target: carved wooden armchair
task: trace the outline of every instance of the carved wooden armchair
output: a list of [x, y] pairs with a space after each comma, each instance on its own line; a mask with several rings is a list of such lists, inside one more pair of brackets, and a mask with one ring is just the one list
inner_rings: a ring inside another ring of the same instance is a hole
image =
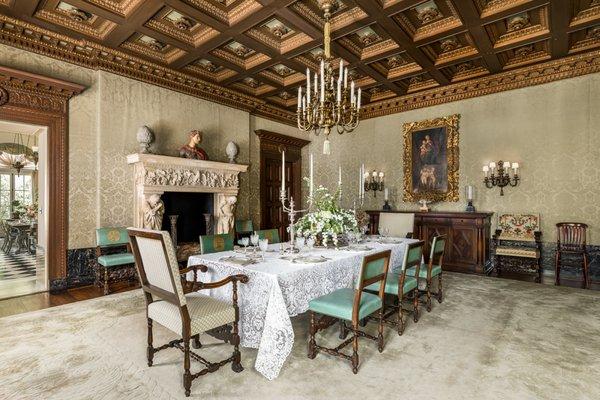
[[542, 249], [540, 225], [540, 219], [538, 214], [500, 214], [498, 221], [498, 227], [492, 238], [492, 254], [494, 263], [494, 267], [499, 277], [503, 271], [526, 272], [532, 270], [537, 273], [536, 282], [540, 283], [542, 278], [541, 253]]
[[[128, 229], [136, 263], [147, 305], [148, 339], [147, 354], [148, 366], [152, 366], [155, 352], [168, 348], [175, 347], [184, 352], [184, 364], [183, 383], [186, 397], [190, 395], [192, 381], [198, 377], [208, 373], [217, 371], [220, 367], [231, 362], [234, 373], [243, 371], [239, 349], [240, 339], [238, 333], [239, 310], [237, 302], [237, 282], [248, 283], [248, 277], [244, 275], [234, 275], [217, 282], [206, 283], [193, 281], [188, 283], [181, 276], [191, 271], [196, 279], [197, 270], [206, 271], [207, 266], [194, 266], [179, 270], [174, 247], [170, 235], [164, 231]], [[219, 362], [211, 362], [189, 350], [190, 340], [194, 339], [196, 347], [200, 347], [199, 334], [228, 324], [232, 324], [233, 328], [228, 340], [234, 347], [232, 356]], [[183, 337], [159, 347], [153, 347], [153, 336], [152, 331], [153, 321]], [[231, 283], [233, 286], [232, 304], [197, 293], [198, 290], [216, 288]], [[190, 357], [204, 365], [204, 369], [194, 374], [190, 373]]]

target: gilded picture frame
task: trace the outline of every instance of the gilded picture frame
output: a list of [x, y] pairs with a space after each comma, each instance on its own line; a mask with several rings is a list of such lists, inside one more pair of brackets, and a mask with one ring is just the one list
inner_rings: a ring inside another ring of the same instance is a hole
[[403, 124], [404, 148], [404, 189], [403, 200], [409, 202], [416, 202], [422, 200], [434, 202], [455, 202], [459, 200], [459, 126], [460, 114]]

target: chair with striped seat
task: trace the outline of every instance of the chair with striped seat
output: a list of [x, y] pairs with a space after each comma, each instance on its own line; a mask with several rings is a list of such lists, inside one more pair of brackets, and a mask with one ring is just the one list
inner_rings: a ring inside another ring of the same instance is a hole
[[[308, 357], [313, 360], [320, 351], [351, 361], [354, 375], [358, 372], [359, 359], [358, 352], [358, 336], [377, 341], [379, 353], [383, 351], [383, 301], [386, 278], [392, 251], [388, 250], [383, 252], [367, 256], [363, 260], [356, 288], [342, 288], [331, 293], [309, 301], [310, 319], [310, 337], [308, 345]], [[347, 331], [351, 332], [352, 336], [333, 349], [320, 346], [316, 344], [315, 335], [318, 331], [328, 328], [338, 321], [342, 323], [342, 337], [346, 336]], [[377, 312], [379, 324], [377, 338], [359, 330], [359, 322]], [[378, 294], [373, 294], [363, 290], [369, 285], [379, 285]], [[351, 356], [341, 352], [342, 349], [351, 343], [353, 344], [353, 352]], [[348, 328], [345, 322], [351, 322], [352, 326]], [[321, 317], [317, 320], [314, 315], [319, 313]]]
[[235, 239], [237, 240], [241, 238], [242, 237], [246, 237], [251, 235], [254, 230], [253, 220], [237, 220], [236, 218], [234, 228], [235, 226]]
[[418, 277], [426, 280], [426, 294], [427, 298], [426, 305], [427, 311], [431, 312], [431, 291], [432, 281], [434, 277], [438, 276], [438, 288], [436, 296], [439, 303], [443, 302], [443, 293], [442, 280], [443, 272], [442, 267], [446, 241], [446, 235], [441, 235], [439, 236], [435, 236], [432, 241], [429, 259], [428, 263], [422, 263], [419, 269], [414, 267], [407, 270], [407, 275], [413, 277], [419, 276]]
[[[398, 335], [402, 335], [405, 328], [403, 302], [411, 292], [413, 295], [413, 321], [417, 323], [419, 318], [418, 289], [418, 280], [414, 277], [408, 275], [407, 270], [419, 270], [421, 265], [424, 242], [421, 241], [408, 244], [404, 256], [401, 270], [397, 272], [389, 272], [386, 280], [385, 293], [397, 298], [397, 304], [386, 304], [384, 315], [384, 322], [397, 327]], [[372, 285], [366, 288], [371, 291], [377, 291], [377, 287]], [[397, 313], [397, 320], [392, 317]]]
[[233, 235], [229, 234], [203, 235], [199, 236], [200, 248], [200, 254], [208, 254], [218, 252], [226, 251], [230, 251], [234, 249]]
[[[183, 383], [186, 397], [190, 395], [192, 381], [198, 377], [216, 371], [222, 366], [231, 362], [233, 371], [238, 373], [243, 370], [239, 348], [240, 339], [238, 333], [239, 310], [237, 286], [238, 282], [247, 283], [249, 278], [245, 275], [230, 275], [219, 281], [207, 283], [197, 281], [197, 271], [207, 272], [208, 268], [203, 265], [191, 266], [180, 270], [172, 240], [168, 232], [129, 228], [129, 235], [146, 302], [148, 333], [147, 355], [148, 367], [152, 366], [155, 353], [166, 348], [177, 348], [184, 352], [184, 364]], [[210, 362], [199, 355], [190, 351], [190, 340], [194, 339], [198, 344], [200, 333], [232, 324], [231, 333], [224, 341], [234, 346], [232, 357], [218, 362]], [[182, 337], [156, 348], [153, 344], [153, 321]], [[213, 289], [229, 284], [233, 284], [232, 291], [232, 303], [220, 300], [196, 292], [203, 289]], [[204, 365], [204, 369], [194, 374], [190, 373], [190, 357]], [[193, 273], [195, 279], [189, 283], [181, 277], [188, 273]]]
[[276, 243], [280, 243], [280, 238], [278, 229], [267, 229], [265, 230], [259, 230], [255, 232], [259, 235], [260, 240], [261, 239], [267, 239], [270, 245], [271, 244]]

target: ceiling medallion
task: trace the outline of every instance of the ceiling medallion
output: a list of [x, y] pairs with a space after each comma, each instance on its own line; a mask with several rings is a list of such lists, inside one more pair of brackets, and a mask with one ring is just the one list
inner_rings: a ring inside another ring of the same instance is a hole
[[391, 69], [398, 67], [404, 64], [404, 60], [401, 56], [397, 55], [389, 58], [387, 60], [388, 67]]
[[278, 65], [273, 66], [273, 70], [279, 75], [283, 77], [289, 76], [289, 75], [293, 73], [292, 69], [291, 69], [285, 65], [281, 64], [276, 64]]
[[160, 51], [164, 49], [166, 45], [163, 43], [155, 39], [152, 39], [152, 41], [149, 41], [145, 43], [152, 49], [156, 51]]
[[69, 16], [69, 18], [77, 22], [86, 22], [92, 18], [92, 14], [89, 13], [80, 9], [73, 7], [67, 12]]
[[526, 12], [522, 14], [518, 15], [509, 18], [507, 25], [508, 29], [508, 32], [512, 32], [517, 31], [529, 26], [530, 24], [529, 16]]
[[191, 19], [184, 16], [181, 16], [181, 17], [174, 21], [173, 22], [173, 23], [179, 30], [186, 31], [190, 29], [194, 26], [194, 22]]
[[283, 23], [276, 19], [273, 19], [268, 22], [262, 26], [269, 30], [269, 32], [275, 36], [280, 39], [287, 35], [287, 34], [291, 32], [291, 29], [284, 25]]
[[367, 27], [363, 29], [356, 32], [356, 36], [357, 35], [359, 40], [365, 47], [373, 44], [381, 40], [381, 37], [374, 31], [369, 27]]
[[415, 11], [417, 12], [417, 18], [424, 24], [429, 23], [443, 16], [434, 1], [430, 1], [426, 3], [419, 6], [415, 7]]
[[279, 96], [281, 96], [279, 97], [285, 100], [289, 100], [292, 96], [289, 92], [285, 91], [284, 91], [282, 92], [281, 92]]
[[209, 72], [215, 72], [218, 68], [218, 66], [211, 61], [210, 60], [202, 59], [204, 60], [200, 60], [198, 63], [201, 67]]
[[249, 55], [253, 52], [253, 50], [238, 42], [234, 41], [230, 42], [227, 46], [233, 53], [240, 57], [245, 57]]
[[423, 77], [422, 75], [418, 75], [418, 76], [411, 77], [409, 81], [410, 85], [415, 85], [423, 82]]
[[305, 94], [302, 93], [302, 85], [298, 89], [297, 120], [298, 128], [303, 131], [313, 131], [316, 136], [323, 132], [325, 136], [323, 154], [330, 154], [330, 143], [328, 137], [334, 127], [339, 134], [352, 131], [359, 125], [359, 114], [361, 106], [361, 88], [356, 93], [354, 79], [348, 85], [348, 69], [344, 68], [343, 61], [339, 62], [338, 76], [335, 77], [332, 63], [330, 34], [331, 28], [330, 18], [334, 0], [318, 0], [324, 14], [324, 55], [320, 63], [320, 71], [315, 73], [312, 91], [311, 86], [310, 68], [306, 72], [306, 85]]
[[245, 84], [246, 84], [252, 88], [254, 89], [258, 88], [260, 84], [259, 81], [254, 78], [250, 77], [247, 77], [243, 80]]
[[532, 45], [526, 45], [515, 50], [515, 57], [524, 57], [528, 56], [532, 54], [534, 50]]
[[600, 26], [596, 26], [589, 29], [586, 36], [587, 39], [600, 39]]
[[470, 62], [466, 62], [461, 64], [460, 64], [456, 67], [457, 69], [457, 73], [464, 73], [469, 71], [473, 69], [474, 67], [472, 63]]
[[453, 38], [444, 39], [440, 44], [443, 53], [445, 53], [450, 52], [457, 49], [457, 48], [461, 47], [460, 43], [458, 42], [456, 38], [452, 37]]
[[382, 92], [382, 91], [381, 87], [374, 87], [370, 89], [369, 88], [369, 92], [371, 95], [375, 95], [381, 92]]
[[590, 3], [590, 7], [592, 7], [599, 6], [600, 4], [600, 0], [594, 0]]
[[0, 107], [8, 102], [8, 92], [4, 89], [0, 87]]

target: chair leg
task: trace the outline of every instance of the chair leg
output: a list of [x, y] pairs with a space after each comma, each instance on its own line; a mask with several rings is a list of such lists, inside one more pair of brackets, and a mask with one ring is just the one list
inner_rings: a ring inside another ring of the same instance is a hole
[[417, 323], [419, 319], [419, 297], [418, 284], [417, 286], [413, 291], [413, 320], [416, 324]]
[[431, 299], [431, 279], [427, 279], [426, 287], [427, 295], [427, 308], [426, 306], [427, 312], [430, 312], [432, 308]]
[[402, 303], [403, 298], [403, 294], [401, 294], [398, 299], [398, 322], [397, 326], [398, 330], [398, 335], [400, 336], [403, 334], [405, 327], [403, 316], [403, 301]]
[[104, 295], [108, 295], [109, 294], [109, 290], [108, 273], [108, 268], [106, 267], [104, 267]]
[[346, 339], [348, 332], [348, 330], [345, 324], [345, 322], [344, 320], [340, 320], [339, 322], [340, 328], [339, 339], [343, 340]]
[[384, 347], [383, 328], [383, 316], [384, 308], [382, 307], [379, 312], [379, 316], [378, 335], [378, 350], [380, 353], [382, 352]]
[[234, 347], [232, 369], [234, 372], [238, 373], [242, 372], [244, 368], [241, 363], [241, 354], [239, 350], [240, 337], [238, 331], [238, 320], [236, 319], [233, 323], [233, 329], [231, 335], [230, 342]]
[[184, 334], [184, 365], [183, 384], [185, 391], [185, 397], [189, 397], [191, 393], [191, 385], [192, 381], [190, 369], [190, 340], [189, 333]]
[[315, 316], [313, 311], [311, 311], [310, 314], [310, 326], [309, 333], [308, 354], [308, 358], [313, 360], [316, 356], [316, 350], [315, 345], [316, 347], [315, 336]]
[[147, 348], [147, 357], [148, 365], [150, 368], [153, 364], [153, 357], [154, 353], [153, 342], [153, 323], [152, 319], [148, 318], [147, 321], [148, 335], [147, 339], [148, 343]]
[[352, 370], [354, 374], [357, 374], [358, 370], [359, 361], [358, 350], [358, 336], [356, 332], [359, 328], [358, 324], [354, 325], [353, 326], [353, 353], [351, 358], [352, 364]]
[[443, 299], [443, 286], [442, 282], [443, 278], [442, 279], [442, 274], [441, 271], [438, 277], [438, 292], [437, 297], [438, 303], [442, 303]]
[[555, 284], [556, 286], [560, 286], [560, 276], [561, 264], [560, 266], [561, 260], [560, 251], [557, 250], [556, 252], [555, 261]]
[[199, 334], [195, 335], [191, 338], [193, 339], [192, 346], [195, 349], [200, 349], [202, 346], [199, 336]]
[[542, 283], [543, 269], [543, 268], [541, 260], [541, 255], [537, 260], [537, 268], [538, 270], [537, 283]]

